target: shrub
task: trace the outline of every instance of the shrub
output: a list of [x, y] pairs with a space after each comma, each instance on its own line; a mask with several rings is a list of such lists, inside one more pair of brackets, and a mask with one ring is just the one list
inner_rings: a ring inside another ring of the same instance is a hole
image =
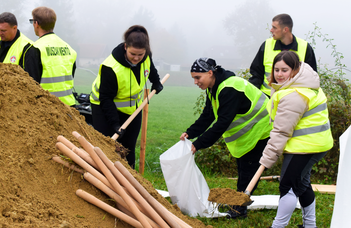
[[[328, 69], [328, 65], [322, 64], [318, 60], [318, 71], [321, 81], [321, 86], [328, 99], [328, 105], [329, 117], [332, 133], [334, 140], [334, 146], [326, 155], [323, 159], [313, 166], [311, 179], [313, 183], [336, 182], [340, 152], [339, 149], [339, 138], [347, 129], [351, 122], [351, 113], [350, 96], [351, 86], [347, 79], [344, 78], [346, 66], [340, 62], [344, 56], [336, 50], [336, 46], [332, 43], [333, 39], [330, 39], [325, 35], [321, 33], [321, 29], [315, 24], [315, 29], [307, 34], [310, 45], [311, 44], [313, 48], [316, 44], [316, 37], [322, 38], [324, 42], [327, 42], [327, 47], [332, 47], [332, 55], [334, 59], [335, 68]], [[236, 158], [232, 157], [226, 146], [223, 138], [220, 138], [214, 145], [201, 151], [201, 153], [197, 153], [195, 158], [197, 163], [201, 169], [205, 169], [210, 172], [217, 173], [228, 176], [237, 176]], [[194, 108], [196, 114], [201, 113], [204, 106], [206, 96], [204, 91], [198, 98]], [[265, 171], [265, 175], [279, 175], [282, 160], [280, 159], [274, 167]], [[249, 69], [245, 69], [237, 72], [237, 76], [247, 79], [250, 77]]]

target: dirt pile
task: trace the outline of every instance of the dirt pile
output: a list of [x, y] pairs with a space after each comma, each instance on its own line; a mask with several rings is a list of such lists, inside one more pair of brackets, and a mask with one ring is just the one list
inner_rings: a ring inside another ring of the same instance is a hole
[[214, 188], [212, 189], [211, 189], [209, 194], [208, 201], [210, 201], [216, 203], [231, 205], [243, 205], [243, 204], [251, 201], [249, 196], [242, 192], [238, 192], [233, 189], [227, 188]]
[[131, 226], [117, 219], [93, 205], [76, 196], [75, 191], [81, 188], [114, 207], [114, 204], [106, 195], [83, 179], [79, 173], [73, 172], [50, 159], [61, 152], [55, 148], [57, 136], [62, 135], [79, 147], [82, 147], [71, 133], [76, 130], [95, 146], [100, 147], [112, 162], [120, 160], [130, 171], [137, 180], [144, 186], [146, 190], [169, 210], [193, 227], [206, 227], [201, 221], [183, 215], [177, 207], [173, 206], [154, 189], [151, 183], [129, 167], [115, 152], [115, 142], [111, 139], [104, 136], [85, 123], [84, 118], [74, 109], [67, 106], [54, 96], [44, 90], [18, 66], [10, 64], [0, 64], [0, 167], [1, 172], [0, 179], [0, 227], [127, 227]]

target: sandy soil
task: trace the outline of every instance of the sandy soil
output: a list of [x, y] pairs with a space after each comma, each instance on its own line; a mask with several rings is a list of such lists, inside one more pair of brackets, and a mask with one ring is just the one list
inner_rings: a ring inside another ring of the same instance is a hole
[[48, 92], [43, 90], [33, 79], [18, 66], [10, 64], [0, 64], [0, 167], [1, 172], [0, 179], [0, 227], [110, 227], [132, 227], [75, 195], [76, 189], [82, 189], [114, 207], [114, 203], [107, 196], [82, 178], [81, 174], [73, 172], [52, 160], [53, 156], [60, 154], [59, 150], [55, 148], [57, 136], [62, 135], [77, 146], [81, 147], [77, 140], [73, 137], [72, 132], [76, 131], [82, 135], [95, 146], [100, 147], [112, 162], [119, 160], [128, 168], [133, 175], [146, 189], [153, 196], [169, 210], [193, 227], [207, 227], [200, 221], [182, 214], [177, 206], [173, 206], [154, 189], [151, 183], [129, 167], [125, 161], [115, 152], [115, 142], [111, 139], [104, 136], [85, 123], [84, 118], [74, 109], [69, 107]]
[[222, 204], [233, 205], [241, 205], [245, 203], [247, 203], [251, 201], [249, 196], [242, 192], [238, 192], [233, 189], [227, 188], [212, 188], [214, 189], [210, 189], [208, 200], [209, 201]]

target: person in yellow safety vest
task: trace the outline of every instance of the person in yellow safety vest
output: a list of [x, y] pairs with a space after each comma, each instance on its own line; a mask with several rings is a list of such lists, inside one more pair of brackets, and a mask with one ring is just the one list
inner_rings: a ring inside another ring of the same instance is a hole
[[5, 12], [0, 14], [0, 62], [5, 63], [10, 63], [14, 64], [19, 65], [23, 68], [23, 56], [26, 49], [30, 47], [33, 42], [22, 33], [18, 30], [17, 25], [18, 27], [17, 20], [15, 15], [9, 12]]
[[142, 114], [140, 111], [126, 129], [121, 129], [121, 125], [130, 117], [143, 101], [143, 88], [147, 86], [146, 82], [149, 79], [152, 84], [151, 91], [155, 89], [157, 95], [163, 88], [157, 71], [152, 60], [148, 32], [144, 27], [139, 25], [132, 25], [124, 34], [124, 41], [112, 50], [112, 53], [103, 62], [100, 66], [99, 72], [97, 77], [92, 84], [92, 92], [90, 96], [92, 111], [92, 120], [94, 128], [106, 136], [113, 136], [116, 132], [119, 136], [116, 140], [129, 150], [128, 154], [126, 157], [129, 165], [134, 169], [135, 161], [135, 148], [137, 139], [140, 131]]
[[53, 9], [46, 7], [37, 7], [32, 12], [33, 19], [28, 20], [33, 24], [34, 31], [37, 36], [39, 36], [39, 39], [33, 43], [33, 48], [26, 51], [24, 59], [24, 68], [34, 80], [40, 84], [44, 90], [48, 90], [52, 94], [59, 98], [61, 101], [69, 106], [75, 106], [76, 102], [72, 91], [74, 84], [74, 75], [76, 67], [76, 63], [77, 53], [72, 47], [60, 38], [53, 32], [56, 21], [56, 14]]
[[250, 74], [253, 75], [249, 78], [249, 82], [250, 82], [263, 91], [266, 95], [270, 95], [271, 88], [268, 84], [272, 67], [272, 63], [275, 56], [279, 53], [284, 50], [289, 50], [293, 51], [297, 53], [300, 59], [300, 61], [308, 63], [315, 71], [317, 71], [317, 67], [315, 55], [312, 47], [304, 40], [294, 36], [292, 33], [293, 23], [292, 18], [287, 14], [279, 14], [272, 19], [272, 27], [270, 31], [272, 33], [272, 37], [266, 40], [260, 47], [250, 67]]
[[295, 52], [289, 51], [283, 51], [274, 58], [272, 73], [273, 76], [269, 84], [272, 88], [270, 103], [267, 106], [273, 126], [268, 143], [260, 160], [260, 164], [267, 168], [271, 168], [281, 155], [284, 155], [280, 178], [280, 198], [277, 213], [272, 225], [273, 228], [282, 227], [286, 227], [295, 208], [298, 199], [302, 208], [303, 224], [301, 227], [316, 227], [315, 202], [315, 196], [311, 185], [310, 178], [312, 166], [320, 160], [333, 146], [333, 140], [329, 121], [326, 96], [320, 86], [320, 80], [318, 74], [306, 63], [299, 61], [299, 57]]
[[[244, 192], [259, 166], [259, 160], [266, 145], [269, 138], [271, 127], [269, 123], [269, 116], [266, 107], [269, 100], [265, 94], [246, 80], [240, 77], [236, 77], [234, 73], [226, 70], [216, 64], [216, 61], [210, 58], [199, 58], [193, 64], [190, 71], [195, 84], [201, 89], [206, 91], [207, 96], [205, 106], [201, 115], [180, 137], [181, 140], [197, 138], [192, 144], [192, 151], [194, 155], [195, 151], [212, 146], [222, 136], [232, 156], [236, 158], [238, 173], [237, 191]], [[247, 206], [232, 206], [227, 215], [228, 218], [247, 217]], [[253, 190], [257, 189], [257, 183]]]

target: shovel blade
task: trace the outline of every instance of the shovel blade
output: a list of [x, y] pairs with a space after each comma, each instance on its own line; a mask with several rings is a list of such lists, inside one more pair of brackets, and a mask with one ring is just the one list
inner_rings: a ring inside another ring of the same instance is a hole
[[244, 203], [240, 206], [249, 206], [255, 201], [251, 200], [249, 201]]

